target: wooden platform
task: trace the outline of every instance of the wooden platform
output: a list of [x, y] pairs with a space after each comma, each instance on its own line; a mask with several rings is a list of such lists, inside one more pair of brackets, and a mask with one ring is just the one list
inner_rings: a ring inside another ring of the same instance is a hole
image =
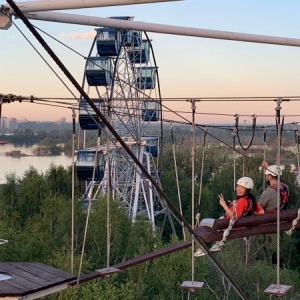
[[281, 285], [273, 284], [269, 286], [264, 292], [268, 295], [272, 296], [283, 297], [292, 290], [293, 287], [288, 285]]
[[76, 276], [70, 274], [40, 263], [21, 263], [9, 262], [7, 263], [0, 263], [0, 273], [12, 276], [9, 279], [0, 281], [0, 299], [25, 299], [27, 300], [39, 298], [53, 293], [67, 288], [68, 287], [67, 283], [76, 279]]
[[184, 281], [181, 286], [182, 288], [191, 290], [192, 291], [199, 290], [203, 288], [205, 284], [204, 282], [192, 281]]

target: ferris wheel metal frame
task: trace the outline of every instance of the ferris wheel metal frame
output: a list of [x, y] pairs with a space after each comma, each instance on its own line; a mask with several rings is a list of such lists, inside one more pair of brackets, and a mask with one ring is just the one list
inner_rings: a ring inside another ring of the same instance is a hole
[[[160, 94], [157, 67], [151, 41], [146, 33], [138, 31], [105, 28], [96, 29], [97, 34], [91, 48], [85, 68], [85, 74], [82, 86], [87, 89], [87, 93], [99, 104], [101, 109], [120, 136], [160, 186], [161, 162], [160, 156], [163, 128], [161, 115], [162, 111]], [[105, 145], [98, 143], [95, 149], [105, 155], [104, 177], [99, 181], [92, 179], [86, 184], [85, 201], [95, 199], [99, 192], [106, 193], [111, 189], [113, 197], [121, 202], [127, 211], [132, 221], [136, 221], [138, 215], [143, 214], [152, 222], [153, 226], [157, 226], [156, 217], [164, 214], [163, 225], [167, 217], [175, 234], [172, 215], [165, 201], [161, 198], [153, 185], [149, 180], [140, 170], [122, 147], [112, 139], [97, 117], [92, 115], [92, 109], [85, 106], [85, 114], [94, 119], [101, 131], [105, 133], [109, 143]], [[115, 37], [116, 43], [109, 39], [102, 39], [106, 32], [106, 38], [111, 34]], [[116, 52], [110, 50], [107, 42], [112, 42], [112, 50], [116, 46]], [[98, 76], [93, 73], [88, 73], [94, 68], [98, 69]], [[101, 48], [101, 41], [106, 42], [103, 52]], [[95, 47], [97, 51], [96, 56], [91, 56]], [[151, 133], [154, 129], [156, 134]]]

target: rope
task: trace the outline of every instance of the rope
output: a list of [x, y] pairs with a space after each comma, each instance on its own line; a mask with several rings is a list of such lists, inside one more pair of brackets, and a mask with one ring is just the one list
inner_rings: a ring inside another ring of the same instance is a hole
[[[195, 114], [196, 108], [195, 101], [194, 99], [190, 99], [192, 112], [192, 129], [191, 127], [192, 133], [192, 147], [191, 151], [192, 169], [192, 192], [191, 190], [192, 196], [192, 227], [194, 230], [194, 215], [195, 205], [194, 201], [195, 195], [194, 196], [195, 184]], [[194, 272], [195, 266], [195, 259], [194, 254], [195, 242], [193, 237], [192, 242], [192, 281], [194, 281], [194, 276], [195, 270]]]
[[200, 227], [200, 213], [197, 213], [195, 219], [196, 217], [195, 227]]
[[236, 132], [237, 130], [235, 129], [237, 128], [233, 129], [232, 133], [233, 139], [233, 168], [234, 168], [233, 173], [233, 191], [235, 191], [236, 185]]
[[[282, 99], [278, 97], [277, 101], [277, 105], [275, 109], [276, 112], [277, 134], [278, 143], [277, 144], [278, 149], [277, 154], [277, 160], [278, 178], [277, 176], [278, 182], [278, 186], [280, 186], [280, 157], [281, 151], [280, 153], [281, 143], [281, 136], [282, 130], [281, 132], [280, 114]], [[280, 190], [278, 187], [277, 192], [277, 285], [280, 285], [280, 209], [281, 201], [280, 194]]]
[[[110, 251], [111, 247], [110, 240], [111, 232], [110, 211], [110, 207], [111, 187], [111, 176], [110, 178], [111, 172], [111, 167], [109, 155], [110, 151], [110, 138], [108, 138], [107, 141], [107, 155], [108, 159], [107, 178], [107, 203], [107, 220], [106, 224], [107, 228], [107, 241], [106, 239], [107, 247], [107, 268], [109, 268], [110, 264]], [[108, 113], [109, 120], [111, 123], [111, 117], [110, 108], [109, 106]]]
[[298, 214], [296, 218], [292, 221], [292, 227], [287, 231], [285, 231], [286, 234], [291, 235], [295, 228], [295, 227], [298, 223], [300, 219], [300, 209], [298, 209]]
[[[267, 146], [266, 142], [267, 130], [267, 126], [265, 126], [264, 129], [264, 135], [263, 140], [264, 144], [263, 153], [263, 161], [266, 161], [266, 150]], [[267, 189], [266, 188], [266, 178], [265, 173], [263, 168], [263, 190]]]
[[[297, 164], [298, 176], [300, 176], [300, 167], [299, 152], [299, 134], [300, 136], [299, 130], [295, 130], [295, 142], [296, 152]], [[295, 126], [296, 128], [296, 125]]]
[[239, 116], [237, 113], [235, 116], [236, 123], [235, 124], [238, 140], [241, 147], [244, 151], [248, 150], [251, 146], [252, 145], [255, 133], [256, 121], [257, 116], [256, 115], [252, 115], [253, 122], [252, 127], [252, 135], [249, 145], [247, 147], [243, 147], [243, 146], [240, 140], [239, 133], [238, 122], [239, 124]]
[[244, 238], [245, 243], [246, 247], [245, 252], [246, 256], [245, 254], [245, 262], [248, 263], [249, 259], [250, 246], [250, 242], [251, 236], [249, 238], [245, 237]]
[[76, 109], [72, 108], [72, 119], [73, 123], [72, 130], [73, 128], [72, 140], [72, 197], [71, 218], [72, 218], [71, 223], [71, 272], [73, 275], [74, 269], [74, 222], [74, 209], [75, 189], [75, 142], [75, 121], [76, 115], [75, 110]]
[[201, 163], [200, 176], [199, 193], [198, 203], [198, 207], [197, 212], [198, 210], [197, 216], [199, 213], [199, 219], [200, 217], [200, 208], [202, 193], [203, 178], [204, 162], [205, 155], [206, 139], [207, 132], [208, 128], [206, 128], [204, 133], [203, 144], [202, 154]]
[[87, 196], [88, 200], [88, 205], [86, 222], [85, 226], [83, 242], [82, 247], [80, 262], [78, 273], [77, 285], [78, 283], [79, 285], [79, 278], [81, 274], [83, 259], [85, 248], [87, 233], [88, 226], [90, 213], [91, 209], [92, 197], [95, 180], [95, 173], [96, 167], [98, 164], [98, 151], [100, 143], [101, 130], [99, 128], [98, 132], [97, 147], [95, 158], [94, 167], [92, 177], [92, 179], [89, 186], [89, 192]]
[[[174, 136], [173, 129], [173, 125], [171, 121], [170, 123], [171, 138], [173, 153], [173, 158], [174, 162], [175, 174], [177, 190], [179, 204], [179, 208], [181, 215], [182, 213], [182, 206], [180, 189], [178, 176], [177, 163], [175, 147]], [[181, 221], [182, 226], [183, 236], [184, 237], [184, 241], [186, 241], [186, 236], [184, 228], [184, 225]], [[197, 225], [196, 227], [198, 227]]]

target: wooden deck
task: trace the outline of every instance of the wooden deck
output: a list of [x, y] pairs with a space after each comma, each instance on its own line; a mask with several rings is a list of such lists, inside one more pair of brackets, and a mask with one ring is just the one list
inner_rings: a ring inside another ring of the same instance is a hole
[[10, 279], [0, 281], [0, 298], [9, 299], [35, 299], [55, 292], [67, 288], [67, 283], [77, 278], [70, 274], [40, 263], [29, 263], [7, 262], [5, 263], [0, 263], [0, 273], [10, 275]]

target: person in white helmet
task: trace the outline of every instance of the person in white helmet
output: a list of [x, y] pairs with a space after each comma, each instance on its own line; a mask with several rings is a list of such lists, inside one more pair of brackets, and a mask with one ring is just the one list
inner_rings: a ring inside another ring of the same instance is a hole
[[237, 182], [236, 190], [237, 198], [236, 206], [235, 207], [231, 204], [228, 206], [222, 194], [218, 196], [220, 205], [224, 208], [225, 212], [224, 218], [229, 219], [233, 216], [234, 212], [236, 214], [235, 217], [238, 218], [248, 215], [255, 214], [263, 214], [264, 212], [263, 208], [257, 203], [254, 195], [250, 192], [254, 186], [253, 180], [249, 177], [241, 177]]
[[[263, 160], [262, 165], [262, 166], [265, 170], [266, 181], [268, 185], [268, 186], [263, 192], [261, 195], [258, 203], [264, 208], [266, 214], [267, 213], [276, 213], [277, 211], [277, 199], [278, 179], [278, 175], [282, 175], [282, 171], [276, 166], [278, 165], [271, 165], [269, 166], [267, 162]], [[281, 208], [283, 208], [285, 204], [289, 203], [288, 196], [288, 187], [285, 183], [280, 183], [280, 191], [281, 201], [284, 202], [280, 204]]]
[[[225, 214], [222, 218], [230, 219], [234, 216], [235, 218], [239, 218], [250, 215], [255, 214], [264, 214], [264, 210], [256, 201], [255, 196], [251, 192], [254, 186], [253, 180], [249, 177], [242, 177], [237, 181], [236, 190], [236, 194], [237, 196], [235, 205], [232, 203], [228, 206], [222, 194], [219, 195], [219, 201], [220, 205], [224, 208]], [[210, 251], [220, 251], [224, 243], [216, 242], [210, 249]], [[204, 219], [200, 222], [200, 226], [209, 226], [213, 224], [214, 219]], [[202, 256], [206, 253], [201, 249], [203, 248], [198, 248], [194, 255], [196, 257]]]

